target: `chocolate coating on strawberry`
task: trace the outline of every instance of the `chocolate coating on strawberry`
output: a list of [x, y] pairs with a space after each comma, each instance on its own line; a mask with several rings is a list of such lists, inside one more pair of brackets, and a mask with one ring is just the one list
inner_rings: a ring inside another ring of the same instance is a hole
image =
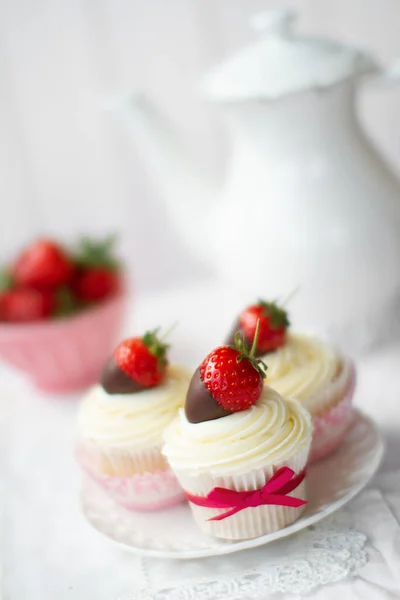
[[136, 337], [127, 339], [120, 343], [115, 350], [112, 359], [106, 365], [103, 371], [101, 381], [103, 388], [111, 394], [124, 393], [135, 393], [147, 388], [155, 387], [161, 383], [165, 375], [168, 362], [166, 353], [169, 346], [161, 341], [157, 336], [158, 329], [147, 333], [142, 337]]
[[205, 387], [200, 375], [200, 368], [197, 368], [192, 378], [188, 389], [185, 406], [186, 417], [190, 423], [198, 423], [206, 421], [213, 420], [226, 416], [230, 413], [217, 403], [207, 388]]
[[101, 376], [100, 383], [104, 390], [111, 395], [116, 394], [129, 394], [138, 392], [146, 388], [142, 386], [125, 373], [116, 363], [114, 357], [111, 357], [107, 362], [103, 369]]
[[217, 419], [249, 408], [256, 403], [262, 392], [266, 366], [261, 360], [255, 358], [254, 354], [258, 335], [259, 324], [257, 324], [256, 334], [251, 350], [239, 332], [235, 335], [235, 346], [220, 346], [207, 355], [194, 375], [187, 394], [185, 410], [188, 420], [193, 423]]

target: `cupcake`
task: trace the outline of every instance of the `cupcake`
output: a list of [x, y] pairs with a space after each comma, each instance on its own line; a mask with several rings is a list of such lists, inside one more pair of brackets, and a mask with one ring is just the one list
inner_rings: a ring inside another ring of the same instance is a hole
[[120, 504], [130, 509], [155, 510], [181, 502], [185, 496], [161, 452], [163, 431], [176, 415], [178, 409], [183, 405], [190, 380], [190, 374], [181, 366], [167, 364], [167, 345], [160, 341], [156, 331], [146, 333], [143, 337], [130, 338], [120, 343], [103, 371], [100, 384], [92, 388], [82, 402], [78, 417], [78, 438], [76, 452], [78, 461], [85, 472], [98, 483]]
[[193, 375], [188, 391], [184, 408], [180, 409], [178, 415], [165, 432], [163, 452], [184, 490], [196, 522], [203, 531], [218, 538], [230, 540], [251, 539], [283, 528], [297, 519], [302, 513], [306, 504], [306, 468], [312, 435], [312, 425], [310, 415], [298, 402], [284, 399], [275, 390], [263, 385], [264, 369], [262, 362], [254, 358], [254, 344], [251, 352], [242, 340], [238, 340], [237, 348], [225, 346], [219, 347], [207, 356]]
[[309, 335], [290, 332], [287, 312], [274, 303], [261, 301], [244, 309], [235, 325], [241, 332], [249, 344], [253, 341], [257, 322], [260, 321], [256, 354], [269, 364], [265, 383], [284, 396], [298, 400], [310, 412], [313, 419], [314, 431], [310, 460], [314, 461], [329, 455], [339, 446], [344, 439], [351, 421], [352, 401], [355, 385], [355, 368], [351, 360], [327, 344]]

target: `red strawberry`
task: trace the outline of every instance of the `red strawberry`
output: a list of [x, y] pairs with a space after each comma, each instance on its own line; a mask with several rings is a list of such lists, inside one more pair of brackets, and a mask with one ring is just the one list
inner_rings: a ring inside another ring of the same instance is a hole
[[22, 286], [47, 287], [52, 288], [65, 283], [70, 279], [73, 271], [73, 267], [71, 261], [63, 249], [55, 242], [46, 239], [42, 239], [35, 242], [25, 250], [17, 260], [13, 270], [13, 275], [16, 283]]
[[73, 288], [77, 297], [82, 301], [91, 302], [99, 301], [117, 292], [121, 284], [118, 261], [113, 257], [112, 252], [115, 241], [115, 236], [109, 236], [105, 240], [95, 241], [88, 238], [82, 239], [80, 243], [80, 252], [75, 258], [75, 262], [78, 268], [77, 275], [73, 284]]
[[274, 350], [281, 346], [285, 343], [286, 335], [286, 331], [290, 323], [289, 322], [287, 313], [274, 302], [267, 302], [260, 300], [258, 304], [252, 305], [243, 310], [239, 317], [239, 327], [249, 343], [253, 342], [258, 321], [259, 323], [259, 335], [257, 343], [257, 351], [263, 353]]
[[0, 295], [0, 319], [9, 322], [26, 322], [46, 319], [50, 317], [55, 307], [55, 299], [53, 293], [47, 290], [39, 290], [31, 288], [20, 288], [5, 292]]
[[262, 392], [266, 366], [262, 361], [254, 358], [258, 331], [257, 329], [251, 351], [239, 332], [235, 335], [235, 346], [221, 346], [210, 353], [203, 361], [200, 366], [200, 377], [210, 394], [223, 409], [229, 412], [235, 412], [247, 409], [257, 401]]
[[101, 300], [117, 292], [120, 286], [120, 278], [117, 272], [112, 271], [106, 268], [100, 268], [87, 269], [78, 274], [73, 284], [73, 288], [76, 295], [80, 300], [88, 302], [93, 302]]
[[158, 329], [147, 333], [142, 337], [129, 338], [119, 344], [114, 352], [114, 358], [116, 363], [123, 372], [142, 387], [146, 388], [157, 386], [162, 380], [166, 372], [167, 360], [166, 356], [168, 345], [164, 344], [157, 336]]

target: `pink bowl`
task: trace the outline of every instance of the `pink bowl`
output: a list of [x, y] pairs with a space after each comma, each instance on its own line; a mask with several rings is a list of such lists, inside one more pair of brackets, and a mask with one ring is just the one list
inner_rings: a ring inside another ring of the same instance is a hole
[[38, 388], [47, 392], [63, 394], [81, 390], [98, 381], [101, 370], [109, 356], [117, 339], [126, 306], [126, 291], [98, 305], [83, 311], [75, 316], [50, 321], [26, 324], [0, 324], [0, 358], [28, 374]]

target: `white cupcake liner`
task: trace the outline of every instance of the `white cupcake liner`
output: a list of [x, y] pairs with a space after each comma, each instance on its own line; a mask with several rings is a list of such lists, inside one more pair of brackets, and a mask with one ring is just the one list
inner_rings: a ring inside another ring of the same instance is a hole
[[[189, 502], [195, 520], [199, 527], [206, 533], [222, 539], [232, 540], [249, 539], [261, 536], [281, 529], [293, 522], [300, 516], [305, 508], [305, 505], [297, 508], [272, 505], [264, 505], [257, 507], [246, 508], [235, 514], [218, 521], [210, 521], [209, 519], [217, 515], [225, 513], [228, 509], [205, 508]], [[220, 487], [238, 491], [250, 491], [262, 488], [275, 472], [285, 466], [293, 470], [295, 474], [300, 474], [306, 467], [310, 446], [307, 445], [287, 460], [275, 465], [267, 465], [262, 468], [235, 475], [215, 475], [208, 473], [194, 475], [184, 471], [175, 470], [175, 474], [184, 490], [195, 496], [205, 497], [213, 488]], [[287, 495], [306, 500], [306, 477], [301, 484]]]

